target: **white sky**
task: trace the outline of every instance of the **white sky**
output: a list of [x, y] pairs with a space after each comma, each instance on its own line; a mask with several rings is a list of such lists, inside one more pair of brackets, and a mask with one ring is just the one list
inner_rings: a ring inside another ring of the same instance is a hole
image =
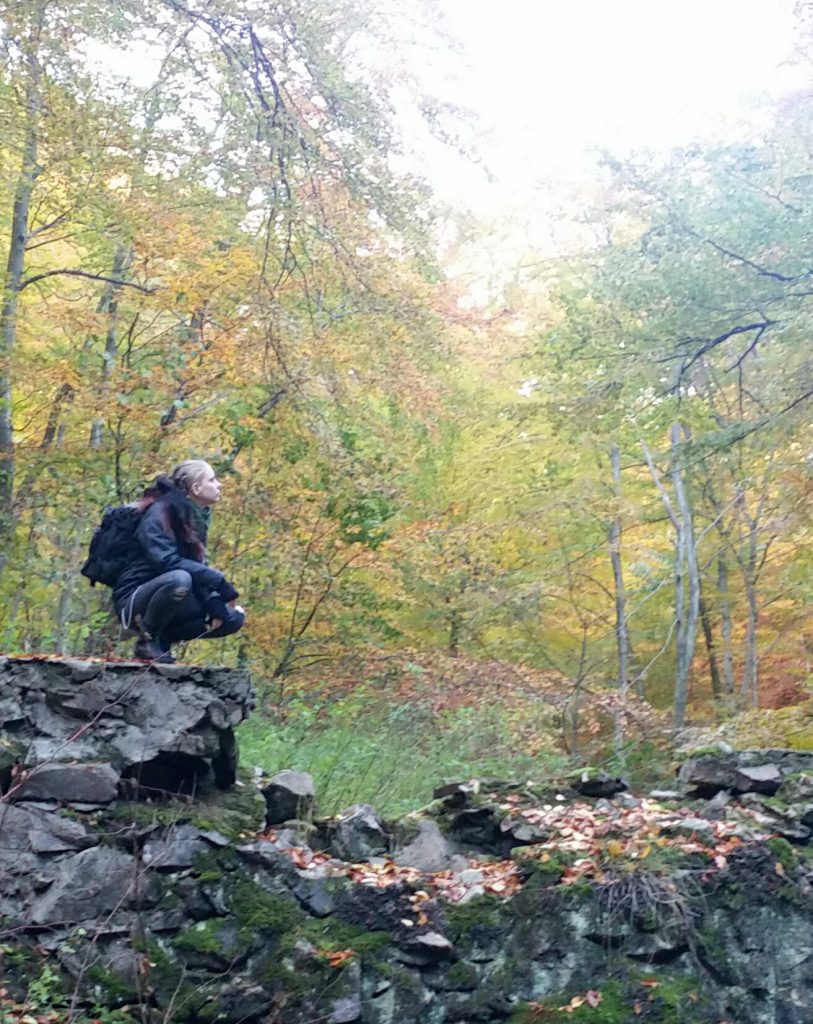
[[[446, 16], [448, 34], [462, 41], [466, 54], [416, 52], [428, 90], [471, 109], [474, 116], [473, 143], [497, 180], [489, 185], [484, 173], [427, 136], [406, 101], [401, 124], [412, 141], [413, 154], [398, 166], [427, 176], [440, 198], [493, 222], [526, 217], [548, 223], [562, 186], [590, 179], [598, 147], [620, 156], [634, 149], [663, 148], [737, 133], [737, 121], [767, 95], [782, 93], [799, 79], [799, 71], [786, 63], [794, 42], [793, 0], [436, 0]], [[115, 69], [144, 84], [158, 71], [145, 49], [123, 61], [101, 46], [93, 56], [107, 70]], [[371, 64], [386, 63], [389, 55], [370, 53]], [[385, 0], [399, 11], [403, 0]], [[526, 238], [538, 234], [528, 222]]]
[[[793, 45], [792, 0], [441, 0], [452, 32], [467, 46], [469, 68], [460, 68], [460, 101], [469, 105], [483, 121], [478, 144], [499, 179], [498, 190], [504, 202], [512, 192], [517, 200], [539, 179], [580, 173], [590, 148], [607, 147], [619, 155], [634, 148], [666, 148], [729, 129], [747, 102], [781, 91], [791, 83], [793, 71], [784, 63]], [[433, 148], [426, 155], [425, 170], [446, 197], [493, 213], [501, 203], [493, 189], [485, 188], [481, 177]]]

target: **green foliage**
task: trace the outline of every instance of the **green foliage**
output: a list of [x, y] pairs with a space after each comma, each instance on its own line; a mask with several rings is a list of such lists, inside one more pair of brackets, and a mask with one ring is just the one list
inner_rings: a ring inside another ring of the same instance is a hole
[[463, 940], [476, 941], [476, 932], [483, 929], [490, 930], [498, 929], [505, 920], [502, 911], [503, 903], [498, 897], [486, 894], [474, 898], [463, 904], [448, 904], [444, 909], [444, 915], [451, 934], [455, 941]]
[[690, 976], [668, 978], [650, 975], [625, 977], [611, 980], [600, 987], [585, 993], [557, 993], [538, 1003], [529, 1004], [517, 1010], [511, 1019], [511, 1024], [550, 1024], [554, 1021], [572, 1021], [578, 1024], [628, 1024], [638, 1018], [658, 1024], [717, 1024], [717, 1017], [710, 1002], [705, 996], [698, 978]]
[[[398, 52], [402, 18], [432, 45], [439, 37], [418, 0], [390, 13], [362, 0], [297, 4], [212, 0], [204, 5], [66, 0], [59, 4], [7, 4], [0, 88], [0, 234], [23, 268], [3, 281], [6, 304], [0, 342], [0, 639], [1, 648], [107, 655], [126, 644], [103, 599], [78, 577], [89, 534], [103, 505], [133, 498], [153, 475], [190, 454], [210, 457], [228, 481], [211, 537], [211, 559], [236, 582], [249, 615], [242, 635], [213, 646], [193, 645], [183, 656], [245, 665], [275, 686], [280, 707], [291, 690], [321, 689], [323, 668], [343, 655], [406, 648], [469, 655], [558, 672], [562, 745], [573, 755], [604, 758], [613, 731], [612, 767], [643, 780], [660, 748], [639, 718], [591, 714], [584, 704], [619, 688], [616, 588], [609, 543], [617, 526], [630, 640], [630, 688], [663, 708], [672, 704], [677, 664], [691, 667], [695, 719], [756, 708], [740, 734], [805, 746], [812, 730], [775, 719], [761, 728], [762, 706], [796, 702], [809, 674], [804, 640], [811, 577], [809, 337], [812, 329], [809, 242], [813, 220], [809, 104], [797, 97], [775, 107], [754, 138], [605, 163], [600, 192], [575, 197], [583, 253], [526, 260], [492, 310], [459, 301], [471, 282], [454, 251], [455, 281], [447, 280], [433, 255], [437, 212], [424, 186], [393, 171], [401, 107], [409, 96], [436, 131], [444, 118]], [[307, 695], [282, 724], [251, 726], [248, 753], [266, 767], [292, 763], [316, 772], [328, 810], [363, 797], [398, 811], [444, 774], [529, 774], [537, 768], [515, 750], [523, 725], [495, 707], [440, 712], [341, 705], [314, 729], [306, 727]], [[675, 493], [679, 467], [698, 551], [697, 602], [679, 595], [683, 557], [662, 497]], [[161, 75], [144, 87], [123, 77], [112, 94], [87, 54], [148, 48]], [[702, 640], [677, 634], [703, 593]], [[372, 51], [394, 52], [387, 69], [353, 56], [362, 38]], [[622, 452], [621, 484], [610, 473], [610, 445]], [[404, 767], [400, 783], [385, 770], [395, 755]], [[25, 191], [26, 224], [11, 228]], [[666, 433], [677, 422], [682, 439], [667, 449]], [[195, 75], [188, 71], [190, 32], [195, 41]]]
[[244, 764], [256, 764], [269, 774], [288, 767], [313, 774], [320, 814], [333, 814], [356, 802], [370, 802], [384, 815], [397, 816], [429, 800], [433, 789], [444, 780], [475, 777], [502, 778], [539, 777], [557, 768], [556, 760], [525, 755], [512, 749], [512, 728], [508, 714], [500, 707], [462, 708], [437, 714], [416, 703], [394, 703], [373, 689], [361, 687], [352, 694], [322, 707], [306, 695], [287, 704], [285, 721], [256, 714], [241, 729], [241, 758]]
[[798, 857], [792, 845], [785, 839], [781, 837], [774, 837], [769, 839], [765, 842], [767, 847], [785, 871], [791, 871], [798, 865]]
[[303, 917], [302, 911], [293, 901], [268, 892], [247, 878], [239, 877], [233, 883], [231, 894], [231, 906], [242, 931], [248, 935], [260, 930], [273, 932], [279, 935], [292, 931]]
[[[105, 1005], [87, 1007], [75, 1005], [74, 995], [75, 981], [63, 976], [48, 963], [43, 961], [29, 949], [8, 945], [0, 947], [0, 956], [6, 967], [22, 967], [27, 970], [29, 978], [21, 1004], [8, 996], [6, 988], [0, 996], [0, 1024], [36, 1019], [46, 1021], [70, 1020], [74, 1024], [137, 1024], [141, 1019], [140, 1009], [127, 1006], [117, 1010]], [[136, 998], [132, 986], [124, 985], [119, 977], [101, 969], [95, 963], [87, 966], [89, 979], [97, 979], [104, 988], [106, 995], [115, 997], [117, 992], [125, 1002]]]

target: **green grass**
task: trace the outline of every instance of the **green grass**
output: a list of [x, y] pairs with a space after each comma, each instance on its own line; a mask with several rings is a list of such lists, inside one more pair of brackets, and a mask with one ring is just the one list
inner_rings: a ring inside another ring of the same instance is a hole
[[431, 801], [433, 788], [445, 781], [474, 778], [541, 779], [562, 769], [564, 759], [530, 757], [516, 751], [505, 716], [498, 707], [462, 708], [437, 715], [417, 703], [383, 704], [380, 697], [359, 689], [349, 696], [319, 708], [301, 699], [288, 705], [284, 722], [258, 712], [239, 729], [241, 764], [258, 766], [270, 774], [286, 768], [309, 772], [314, 777], [319, 814], [333, 814], [355, 802], [371, 803], [383, 816], [397, 816]]

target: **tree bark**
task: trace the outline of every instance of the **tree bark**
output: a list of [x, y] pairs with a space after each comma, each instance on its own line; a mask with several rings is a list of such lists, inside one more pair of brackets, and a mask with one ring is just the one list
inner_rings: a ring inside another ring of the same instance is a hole
[[717, 586], [720, 603], [721, 631], [722, 647], [723, 685], [725, 695], [730, 698], [734, 692], [733, 634], [728, 582], [728, 564], [723, 554], [718, 557], [718, 581]]
[[738, 556], [745, 589], [747, 611], [743, 671], [740, 695], [742, 705], [757, 708], [759, 703], [759, 654], [757, 645], [759, 613], [758, 583], [770, 549], [775, 536], [769, 536], [761, 546], [759, 537], [765, 513], [765, 508], [769, 493], [769, 472], [773, 464], [773, 454], [766, 468], [758, 501], [753, 516], [749, 512], [744, 488], [740, 488], [737, 504], [741, 522], [748, 530]]
[[683, 474], [681, 450], [681, 435], [686, 436], [686, 432], [679, 423], [674, 423], [671, 432], [672, 454], [673, 461], [672, 470], [673, 486], [680, 516], [680, 543], [686, 576], [687, 594], [685, 618], [677, 636], [678, 656], [675, 695], [675, 728], [680, 728], [684, 724], [686, 707], [688, 702], [690, 677], [695, 648], [700, 594], [700, 582], [692, 510]]
[[[39, 125], [41, 108], [40, 83], [40, 64], [37, 56], [38, 38], [41, 27], [41, 21], [32, 29], [29, 53], [26, 62], [26, 78], [25, 95], [26, 119], [22, 158], [16, 184], [12, 216], [10, 245], [3, 286], [3, 297], [0, 312], [0, 534], [5, 542], [3, 546], [6, 551], [13, 524], [15, 468], [13, 413], [13, 377], [12, 360], [17, 338], [18, 304], [24, 270], [25, 256], [29, 233], [29, 215], [35, 181], [41, 170], [37, 162]], [[0, 555], [0, 570], [5, 558]]]
[[[629, 681], [629, 640], [626, 607], [626, 597], [620, 546], [622, 524], [621, 523], [620, 505], [622, 493], [621, 484], [620, 455], [618, 445], [613, 443], [610, 448], [613, 488], [616, 505], [616, 511], [610, 527], [610, 554], [615, 586], [615, 604], [616, 620], [615, 627], [618, 665], [618, 691], [622, 701], [626, 698]], [[614, 740], [616, 755], [621, 758], [624, 741], [624, 715], [618, 712], [615, 716], [614, 731]]]
[[682, 470], [680, 448], [681, 436], [686, 431], [677, 421], [671, 429], [672, 465], [670, 473], [675, 498], [673, 502], [663, 482], [646, 445], [642, 445], [645, 458], [674, 531], [675, 647], [676, 660], [674, 698], [673, 730], [683, 728], [689, 693], [689, 683], [695, 647], [700, 594], [699, 575], [692, 512]]
[[758, 610], [756, 586], [756, 580], [749, 574], [745, 574], [747, 613], [743, 673], [741, 688], [741, 696], [742, 704], [757, 708], [759, 699], [759, 668], [757, 644]]
[[699, 601], [699, 613], [709, 665], [709, 672], [713, 697], [717, 708], [723, 695], [723, 690], [718, 661], [716, 646], [710, 612], [704, 596], [701, 582]]
[[[108, 320], [102, 364], [102, 371], [100, 391], [100, 409], [103, 410], [110, 398], [110, 385], [117, 358], [116, 314], [119, 294], [122, 286], [108, 281], [105, 286], [97, 307], [97, 312], [107, 314]], [[112, 278], [119, 278], [126, 273], [132, 263], [132, 251], [119, 244], [115, 253], [112, 268]], [[104, 427], [104, 419], [103, 412], [98, 412], [91, 425], [89, 437], [89, 448], [98, 451], [102, 442]]]

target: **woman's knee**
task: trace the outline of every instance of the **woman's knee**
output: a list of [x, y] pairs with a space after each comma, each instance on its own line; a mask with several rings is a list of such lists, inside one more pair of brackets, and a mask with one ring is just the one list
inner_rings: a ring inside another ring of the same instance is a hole
[[179, 569], [170, 571], [166, 576], [164, 585], [170, 589], [171, 597], [179, 602], [185, 599], [190, 592], [192, 584], [191, 574], [188, 571]]

